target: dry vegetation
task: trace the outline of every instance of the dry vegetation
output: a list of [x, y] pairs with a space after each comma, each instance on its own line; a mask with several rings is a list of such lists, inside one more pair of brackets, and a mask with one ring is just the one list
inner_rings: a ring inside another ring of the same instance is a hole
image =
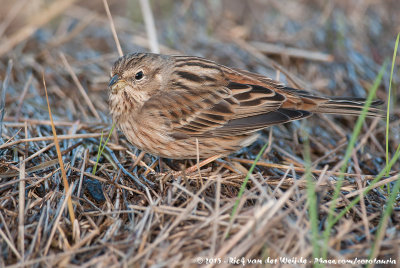
[[[321, 238], [312, 246], [313, 234], [319, 236], [326, 230], [330, 204], [348, 143], [356, 121], [355, 117], [315, 116], [309, 119], [267, 129], [259, 141], [227, 158], [219, 159], [190, 173], [181, 171], [197, 163], [192, 161], [172, 161], [143, 154], [128, 143], [121, 133], [115, 131], [100, 158], [96, 173], [92, 175], [103, 130], [105, 139], [112, 123], [107, 108], [107, 83], [112, 62], [119, 56], [102, 1], [44, 0], [0, 0], [0, 74], [2, 102], [5, 106], [0, 141], [0, 267], [50, 267], [54, 266], [105, 267], [137, 264], [137, 266], [196, 266], [200, 256], [204, 264], [241, 258], [264, 261], [282, 257], [313, 260], [313, 249], [322, 248], [325, 243]], [[149, 14], [143, 13], [139, 1], [108, 1], [123, 52], [156, 50], [158, 45], [161, 52], [203, 56], [230, 66], [246, 69], [275, 77], [284, 82], [328, 95], [366, 97], [385, 59], [392, 57], [396, 35], [400, 30], [400, 7], [398, 0], [376, 1], [312, 1], [210, 1], [151, 1], [155, 25], [158, 42], [149, 40], [143, 18], [150, 19]], [[381, 178], [366, 195], [361, 194], [385, 167], [385, 119], [366, 119], [351, 155], [334, 212], [334, 217], [358, 196], [362, 199], [340, 218], [330, 231], [326, 260], [375, 258], [400, 262], [400, 200], [395, 200], [392, 214], [379, 225], [398, 177], [400, 166], [398, 162], [393, 165], [390, 173]], [[399, 72], [397, 59], [393, 81], [392, 106], [389, 139], [389, 155], [393, 156], [400, 141], [398, 97]], [[57, 155], [42, 79], [42, 73], [46, 82], [51, 110], [70, 190], [66, 191]], [[230, 217], [242, 183], [260, 149], [268, 141], [268, 146], [252, 173], [235, 214]], [[307, 177], [315, 183], [317, 222], [313, 223], [308, 204], [313, 194], [307, 193]], [[377, 93], [378, 98], [387, 100], [390, 71], [389, 63]], [[313, 174], [307, 175], [304, 154], [309, 148]], [[71, 197], [74, 220], [69, 211], [67, 197]], [[309, 144], [303, 131], [309, 134]]]

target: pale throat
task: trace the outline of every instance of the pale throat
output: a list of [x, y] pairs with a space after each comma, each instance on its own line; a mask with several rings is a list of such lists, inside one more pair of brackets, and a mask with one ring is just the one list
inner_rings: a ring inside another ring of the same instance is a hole
[[109, 95], [109, 108], [114, 120], [119, 121], [123, 121], [127, 119], [138, 112], [146, 101], [151, 97], [149, 93], [145, 91], [141, 91], [129, 89], [121, 89], [118, 93]]

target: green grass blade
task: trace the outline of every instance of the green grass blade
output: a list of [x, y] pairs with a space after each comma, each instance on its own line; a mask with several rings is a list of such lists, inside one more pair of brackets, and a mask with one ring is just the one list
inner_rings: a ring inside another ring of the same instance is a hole
[[107, 138], [102, 148], [102, 152], [104, 151], [105, 147], [109, 141], [110, 138], [113, 132], [115, 127], [115, 123], [114, 122], [111, 128]]
[[[380, 70], [375, 80], [373, 85], [370, 90], [368, 97], [360, 115], [358, 118], [355, 126], [350, 140], [346, 150], [343, 164], [340, 170], [342, 174], [346, 171], [347, 164], [350, 159], [357, 139], [359, 135], [368, 110], [375, 96], [376, 91], [381, 83], [384, 72], [386, 68], [387, 63], [385, 61]], [[332, 202], [330, 207], [327, 221], [327, 225], [325, 229], [323, 234], [324, 242], [324, 246], [322, 250], [322, 258], [326, 259], [327, 255], [328, 245], [330, 235], [333, 224], [334, 216], [334, 212], [341, 187], [344, 179], [344, 175], [340, 175], [338, 179], [332, 199]]]
[[[395, 61], [398, 48], [400, 33], [397, 36], [396, 43], [395, 41], [395, 46], [393, 54], [391, 70], [389, 85], [388, 94], [387, 106], [386, 125], [386, 165], [390, 164], [389, 163], [389, 125], [390, 111], [391, 95], [391, 91], [393, 76]], [[390, 169], [386, 175], [387, 176], [390, 171]]]
[[231, 216], [231, 221], [234, 216], [238, 207], [240, 200], [243, 194], [250, 177], [261, 156], [264, 152], [267, 147], [268, 143], [266, 143], [261, 149], [255, 159], [246, 176], [244, 181], [243, 182], [239, 191], [238, 196], [232, 211]]
[[[309, 139], [307, 133], [304, 131], [302, 131], [302, 136], [304, 140], [304, 151], [303, 155], [305, 162], [305, 176], [307, 183], [307, 195], [309, 216], [311, 224], [311, 233], [312, 251], [313, 259], [320, 258], [320, 247], [319, 243], [320, 237], [318, 227], [318, 217], [317, 200], [315, 188], [315, 183], [313, 180], [311, 169], [311, 157]], [[321, 266], [316, 264], [316, 267]]]
[[110, 130], [107, 138], [103, 145], [102, 143], [103, 137], [103, 130], [101, 137], [98, 151], [97, 158], [95, 165], [92, 172], [94, 176], [97, 170], [97, 166], [101, 155], [102, 155], [107, 144], [113, 132], [115, 127], [115, 123], [114, 122]]
[[99, 161], [101, 153], [101, 148], [104, 134], [103, 129], [101, 133], [100, 142], [98, 148], [96, 162], [93, 168], [92, 173], [94, 175], [95, 175]]
[[381, 245], [381, 241], [387, 227], [389, 216], [392, 214], [393, 210], [394, 204], [398, 195], [400, 187], [400, 175], [397, 175], [398, 180], [396, 182], [389, 197], [388, 201], [387, 201], [385, 210], [381, 219], [379, 223], [376, 235], [376, 238], [373, 244], [371, 252], [369, 258], [372, 259], [376, 257], [379, 251]]
[[[375, 179], [371, 181], [370, 185], [363, 191], [363, 196], [365, 196], [374, 186], [374, 184], [378, 182], [386, 173], [389, 168], [399, 159], [400, 155], [400, 145], [399, 145], [394, 156], [390, 161], [388, 166], [379, 173]], [[351, 208], [355, 206], [360, 200], [360, 195], [358, 195], [340, 212], [331, 223], [331, 227], [339, 221], [345, 214], [349, 212]]]

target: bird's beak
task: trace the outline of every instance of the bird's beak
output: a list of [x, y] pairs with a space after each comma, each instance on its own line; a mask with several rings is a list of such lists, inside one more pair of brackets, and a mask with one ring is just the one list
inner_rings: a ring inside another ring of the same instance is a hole
[[115, 75], [111, 78], [109, 83], [108, 86], [109, 87], [111, 87], [118, 81], [119, 77], [117, 74]]
[[126, 86], [126, 82], [117, 75], [114, 75], [110, 80], [108, 86], [113, 94], [117, 93], [119, 89], [124, 88]]

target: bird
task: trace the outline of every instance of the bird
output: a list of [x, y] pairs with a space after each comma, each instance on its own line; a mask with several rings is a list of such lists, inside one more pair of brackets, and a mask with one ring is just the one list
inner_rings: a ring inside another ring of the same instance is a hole
[[[271, 126], [305, 118], [317, 113], [348, 115], [360, 115], [366, 100], [361, 98], [318, 96], [305, 90], [293, 88], [263, 75], [225, 66], [204, 58], [194, 56], [168, 55], [149, 53], [130, 53], [119, 58], [113, 65], [108, 87], [109, 95], [109, 107], [113, 120], [126, 137], [129, 142], [139, 149], [156, 156], [171, 159], [202, 159], [218, 155], [226, 156], [256, 141], [261, 130]], [[368, 110], [366, 116], [379, 116], [381, 112], [379, 106], [384, 103], [380, 100], [374, 100]]]

